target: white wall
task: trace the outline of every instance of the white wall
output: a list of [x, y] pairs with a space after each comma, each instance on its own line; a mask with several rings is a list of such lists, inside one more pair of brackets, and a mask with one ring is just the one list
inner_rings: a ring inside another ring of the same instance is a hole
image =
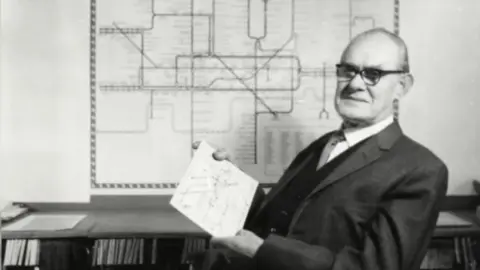
[[90, 189], [89, 176], [89, 81], [88, 75], [89, 63], [88, 47], [89, 43], [89, 1], [80, 1], [42, 0], [38, 1], [22, 0], [1, 0], [1, 40], [0, 119], [0, 196], [4, 200], [27, 201], [50, 201], [67, 202], [88, 201]]
[[450, 170], [450, 177], [449, 194], [469, 194], [473, 192], [471, 179], [480, 179], [480, 16], [480, 0], [401, 0], [400, 27], [400, 34], [405, 40], [409, 47], [412, 71], [416, 79], [414, 87], [401, 104], [400, 119], [404, 131], [431, 149], [441, 158], [445, 161]]
[[[3, 178], [0, 183], [0, 195], [12, 194], [11, 186], [20, 186], [16, 191], [26, 189], [32, 194], [38, 194], [36, 200], [44, 200], [56, 196], [63, 201], [88, 199], [85, 194], [88, 190], [88, 131], [79, 128], [78, 123], [88, 127], [88, 74], [82, 71], [88, 70], [89, 0], [52, 0], [32, 1], [2, 0], [2, 42], [7, 38], [14, 39], [22, 44], [22, 48], [2, 48], [2, 69], [5, 62], [19, 70], [25, 69], [42, 75], [45, 81], [31, 81], [28, 76], [7, 83], [16, 84], [21, 89], [36, 88], [39, 92], [57, 92], [57, 100], [39, 99], [55, 106], [44, 106], [43, 111], [28, 115], [21, 115], [15, 118], [15, 133], [27, 137], [34, 133], [43, 134], [36, 156], [32, 156], [30, 162], [34, 166], [17, 167], [18, 170], [37, 170], [45, 181], [30, 180], [23, 183], [13, 183]], [[450, 194], [472, 194], [471, 178], [480, 178], [480, 119], [480, 0], [400, 0], [400, 33], [409, 46], [412, 70], [417, 80], [411, 92], [401, 104], [401, 123], [405, 132], [430, 148], [450, 167]], [[45, 123], [68, 132], [55, 138], [47, 136]], [[74, 87], [85, 89], [75, 100], [62, 91], [68, 91]], [[26, 97], [1, 104], [29, 106]], [[67, 179], [61, 183], [54, 183], [50, 180], [58, 178]], [[30, 10], [22, 10], [22, 3], [35, 8]], [[74, 161], [86, 163], [79, 167], [72, 165]], [[8, 6], [17, 12], [4, 13]], [[69, 106], [84, 101], [86, 106]], [[17, 145], [15, 151], [27, 146]], [[11, 160], [12, 156], [6, 155], [5, 160]], [[8, 49], [15, 51], [16, 55], [9, 53]], [[34, 121], [36, 125], [29, 125], [28, 121]], [[2, 87], [7, 80], [2, 78]], [[53, 77], [56, 81], [46, 81]], [[5, 18], [10, 24], [7, 28]], [[82, 107], [78, 112], [73, 109]], [[81, 171], [73, 171], [74, 167]], [[5, 101], [5, 96], [0, 97]]]

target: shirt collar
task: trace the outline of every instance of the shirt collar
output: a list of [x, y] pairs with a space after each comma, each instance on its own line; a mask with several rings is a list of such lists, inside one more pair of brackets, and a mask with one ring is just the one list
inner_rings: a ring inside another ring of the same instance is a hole
[[391, 116], [373, 125], [367, 127], [355, 128], [347, 128], [343, 130], [344, 134], [347, 144], [351, 147], [363, 140], [378, 133], [394, 122], [394, 118], [395, 117]]

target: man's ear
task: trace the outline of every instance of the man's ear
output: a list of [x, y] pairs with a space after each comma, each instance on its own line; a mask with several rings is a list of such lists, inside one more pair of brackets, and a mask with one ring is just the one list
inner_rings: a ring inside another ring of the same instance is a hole
[[405, 73], [400, 81], [401, 89], [398, 93], [397, 91], [397, 99], [399, 99], [406, 95], [414, 84], [414, 78], [412, 74], [408, 73], [406, 75]]

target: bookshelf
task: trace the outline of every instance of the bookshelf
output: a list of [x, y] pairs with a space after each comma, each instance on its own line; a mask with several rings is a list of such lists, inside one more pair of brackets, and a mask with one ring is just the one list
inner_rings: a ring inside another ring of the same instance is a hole
[[[192, 258], [208, 248], [208, 236], [198, 227], [168, 205], [169, 196], [137, 196], [121, 197], [113, 196], [111, 197], [92, 197], [90, 204], [28, 204], [32, 211], [43, 213], [83, 213], [87, 216], [72, 229], [52, 232], [40, 231], [2, 232], [2, 247], [10, 244], [15, 240], [19, 242], [38, 241], [40, 251], [35, 265], [25, 266], [25, 261], [12, 263], [17, 266], [6, 267], [6, 269], [35, 269], [36, 265], [43, 269], [170, 269], [174, 270], [195, 269]], [[463, 203], [456, 202], [457, 198], [449, 198], [453, 201], [443, 206], [443, 210], [454, 211], [463, 217], [476, 222], [470, 227], [437, 227], [429, 246], [429, 250], [422, 264], [422, 269], [457, 269], [468, 270], [480, 268], [473, 263], [475, 258], [480, 258], [480, 227], [476, 221], [475, 207], [477, 198], [464, 198]], [[2, 262], [6, 257], [6, 248], [2, 248]], [[28, 249], [24, 249], [24, 260]], [[24, 242], [24, 247], [29, 245]]]

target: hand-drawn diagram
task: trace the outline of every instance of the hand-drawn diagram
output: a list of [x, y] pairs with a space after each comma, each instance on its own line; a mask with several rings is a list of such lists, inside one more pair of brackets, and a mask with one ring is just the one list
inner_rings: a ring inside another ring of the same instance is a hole
[[234, 163], [263, 183], [275, 182], [296, 154], [318, 136], [338, 126], [340, 121], [334, 110], [333, 101], [336, 81], [334, 68], [345, 45], [357, 33], [373, 27], [383, 27], [398, 32], [398, 0], [130, 0], [91, 0], [91, 185], [94, 191], [144, 189], [156, 189], [171, 192], [187, 167], [192, 155], [191, 142], [203, 139], [228, 149]]
[[211, 146], [202, 144], [195, 155], [186, 172], [172, 197], [170, 204], [210, 234], [216, 236], [234, 236], [243, 226], [258, 184], [256, 180], [252, 179], [247, 175], [227, 161], [220, 162], [213, 159], [212, 156], [214, 150]]

